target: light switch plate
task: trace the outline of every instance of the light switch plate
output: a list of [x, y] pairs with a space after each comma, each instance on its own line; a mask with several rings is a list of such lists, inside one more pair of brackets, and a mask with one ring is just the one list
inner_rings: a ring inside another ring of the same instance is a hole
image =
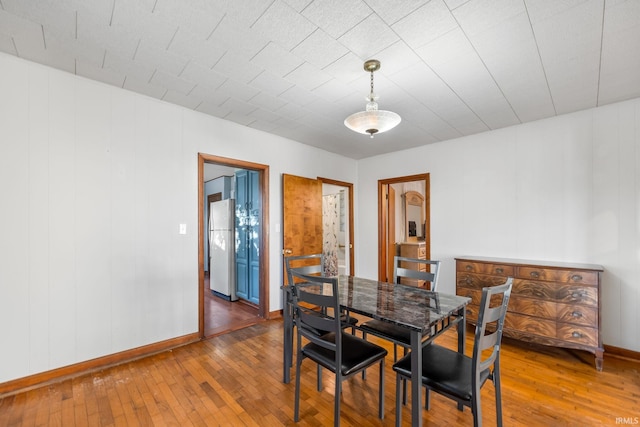
[[186, 230], [186, 224], [180, 224], [179, 227], [179, 234], [184, 235], [186, 235], [187, 231]]

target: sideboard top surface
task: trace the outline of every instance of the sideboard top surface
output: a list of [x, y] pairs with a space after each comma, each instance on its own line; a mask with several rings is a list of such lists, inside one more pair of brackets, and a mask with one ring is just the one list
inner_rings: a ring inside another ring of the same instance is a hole
[[475, 256], [460, 256], [455, 258], [454, 260], [492, 263], [507, 264], [511, 264], [523, 266], [569, 268], [570, 269], [590, 270], [599, 271], [604, 271], [603, 266], [595, 264], [560, 262], [551, 261], [529, 260], [506, 258], [493, 257]]

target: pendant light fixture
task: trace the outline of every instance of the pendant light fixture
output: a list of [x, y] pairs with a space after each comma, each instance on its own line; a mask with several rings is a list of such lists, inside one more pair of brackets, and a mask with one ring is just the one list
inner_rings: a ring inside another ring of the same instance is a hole
[[401, 117], [397, 114], [393, 112], [378, 109], [377, 97], [374, 92], [374, 72], [380, 69], [380, 61], [373, 59], [364, 62], [364, 70], [370, 73], [370, 95], [366, 98], [367, 102], [365, 111], [355, 113], [346, 118], [344, 122], [345, 126], [356, 132], [369, 135], [372, 139], [375, 134], [387, 131], [398, 125], [401, 121]]

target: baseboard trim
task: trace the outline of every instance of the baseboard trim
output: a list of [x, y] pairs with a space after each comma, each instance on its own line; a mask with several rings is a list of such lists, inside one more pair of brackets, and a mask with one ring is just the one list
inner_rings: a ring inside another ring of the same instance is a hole
[[605, 352], [605, 356], [610, 356], [622, 358], [632, 360], [640, 363], [640, 352], [638, 352], [618, 347], [608, 345], [604, 345]]
[[268, 320], [272, 320], [276, 319], [283, 318], [283, 310], [281, 309], [279, 310], [277, 310], [269, 312], [268, 319]]
[[66, 366], [5, 382], [0, 384], [0, 398], [43, 386], [47, 384], [88, 373], [94, 371], [114, 366], [137, 359], [195, 342], [200, 340], [199, 334], [194, 333], [120, 352], [71, 365]]

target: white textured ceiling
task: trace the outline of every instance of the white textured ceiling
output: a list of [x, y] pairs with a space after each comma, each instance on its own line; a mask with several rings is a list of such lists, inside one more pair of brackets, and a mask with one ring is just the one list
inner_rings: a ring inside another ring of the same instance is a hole
[[[0, 50], [14, 55], [235, 122], [358, 159], [589, 108], [640, 96], [640, 0], [171, 0], [0, 0]], [[370, 80], [362, 67], [365, 59], [380, 59], [383, 68], [374, 75], [380, 108], [397, 112], [404, 119], [396, 129], [372, 138], [350, 131], [342, 124], [347, 115], [363, 110]]]

